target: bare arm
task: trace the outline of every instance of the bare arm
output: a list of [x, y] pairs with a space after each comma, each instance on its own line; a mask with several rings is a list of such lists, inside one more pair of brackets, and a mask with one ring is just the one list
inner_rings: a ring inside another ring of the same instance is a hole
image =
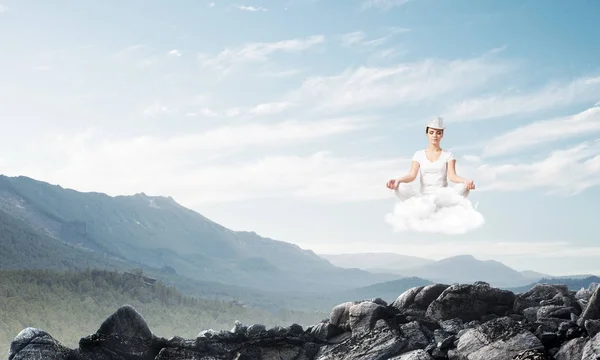
[[457, 175], [455, 167], [456, 161], [457, 160], [450, 160], [448, 163], [448, 179], [453, 182], [456, 183], [465, 183], [467, 180]]
[[411, 166], [408, 173], [405, 175], [401, 177], [396, 179], [397, 183], [409, 183], [415, 180], [418, 174], [418, 171], [420, 166], [419, 162], [415, 161], [412, 161]]
[[396, 189], [400, 183], [408, 183], [413, 181], [416, 179], [420, 165], [417, 161], [412, 161], [411, 166], [408, 173], [405, 175], [401, 177], [389, 180], [386, 185], [389, 189]]

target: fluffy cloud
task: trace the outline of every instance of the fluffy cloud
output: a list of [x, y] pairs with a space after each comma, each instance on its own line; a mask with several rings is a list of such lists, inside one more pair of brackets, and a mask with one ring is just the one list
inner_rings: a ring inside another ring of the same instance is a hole
[[454, 187], [448, 187], [437, 194], [429, 196], [421, 196], [413, 197], [407, 200], [399, 202], [395, 207], [393, 212], [385, 215], [385, 221], [390, 224], [395, 232], [401, 232], [410, 231], [428, 233], [455, 234], [462, 234], [476, 229], [484, 225], [485, 220], [482, 214], [478, 212], [469, 200], [456, 192]]

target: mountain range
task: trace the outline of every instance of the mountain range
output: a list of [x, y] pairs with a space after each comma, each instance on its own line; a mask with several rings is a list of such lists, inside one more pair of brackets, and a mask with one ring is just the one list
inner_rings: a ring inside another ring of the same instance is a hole
[[[177, 203], [170, 197], [152, 197], [141, 193], [130, 196], [111, 196], [94, 192], [80, 192], [21, 176], [17, 177], [0, 176], [0, 213], [8, 233], [13, 227], [27, 234], [26, 238], [37, 245], [19, 245], [34, 250], [27, 256], [38, 258], [44, 254], [53, 254], [43, 260], [64, 263], [67, 257], [71, 258], [70, 266], [74, 266], [77, 258], [93, 264], [107, 260], [111, 266], [144, 266], [202, 281], [207, 281], [268, 291], [287, 291], [316, 292], [342, 290], [400, 278], [393, 274], [375, 274], [359, 269], [345, 269], [334, 265], [309, 250], [305, 250], [293, 244], [259, 236], [253, 232], [232, 231]], [[37, 261], [25, 262], [15, 260], [20, 256], [17, 252], [14, 256], [0, 258], [0, 267], [21, 266], [36, 266]], [[37, 254], [38, 245], [46, 248]], [[48, 253], [48, 247], [57, 249]]]
[[497, 287], [526, 287], [543, 278], [554, 278], [550, 275], [529, 271], [519, 272], [494, 260], [482, 261], [470, 255], [455, 256], [436, 261], [418, 257], [384, 253], [358, 254], [318, 254], [290, 243], [261, 236], [254, 232], [231, 230], [179, 204], [172, 197], [148, 196], [143, 193], [125, 196], [111, 196], [97, 192], [81, 192], [22, 176], [14, 177], [0, 176], [0, 269], [36, 268], [69, 269], [103, 268], [127, 271], [136, 267], [168, 284], [174, 284], [183, 292], [201, 296], [233, 298], [275, 307], [286, 301], [289, 307], [297, 308], [309, 302], [319, 308], [350, 298], [385, 297], [390, 300], [412, 286], [425, 285], [435, 282], [446, 283], [485, 281]]
[[334, 265], [347, 268], [356, 268], [377, 273], [391, 273], [406, 277], [417, 277], [440, 283], [471, 283], [481, 280], [488, 282], [494, 286], [501, 287], [507, 287], [522, 286], [543, 278], [551, 278], [555, 276], [529, 270], [523, 271], [518, 271], [494, 260], [480, 260], [471, 255], [465, 255], [451, 256], [437, 261], [424, 258], [388, 253], [359, 253], [355, 254], [320, 254]]

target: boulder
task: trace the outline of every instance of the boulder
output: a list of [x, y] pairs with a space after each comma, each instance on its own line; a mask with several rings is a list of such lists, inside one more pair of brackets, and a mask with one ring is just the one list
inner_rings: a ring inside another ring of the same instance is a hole
[[512, 292], [491, 287], [486, 283], [478, 283], [471, 285], [463, 285], [457, 284], [447, 287], [428, 307], [426, 313], [429, 316], [437, 320], [446, 320], [456, 318], [466, 321], [476, 320], [480, 320], [483, 316], [492, 314], [500, 316], [506, 316], [512, 308], [515, 300], [515, 296]]

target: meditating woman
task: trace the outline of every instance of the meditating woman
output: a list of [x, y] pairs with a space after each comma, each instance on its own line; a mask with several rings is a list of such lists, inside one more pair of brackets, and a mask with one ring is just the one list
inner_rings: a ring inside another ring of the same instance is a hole
[[[438, 117], [431, 120], [426, 127], [426, 132], [429, 142], [429, 146], [425, 149], [416, 151], [413, 156], [411, 166], [409, 172], [405, 176], [394, 179], [390, 179], [387, 183], [388, 188], [394, 190], [397, 197], [404, 201], [412, 197], [435, 194], [441, 189], [448, 187], [448, 180], [459, 185], [452, 187], [462, 196], [467, 197], [470, 191], [476, 189], [473, 181], [458, 176], [455, 169], [455, 165], [456, 161], [452, 152], [444, 150], [439, 146], [445, 130], [442, 118]], [[409, 184], [416, 179], [417, 175], [420, 175], [420, 192], [415, 191]]]

